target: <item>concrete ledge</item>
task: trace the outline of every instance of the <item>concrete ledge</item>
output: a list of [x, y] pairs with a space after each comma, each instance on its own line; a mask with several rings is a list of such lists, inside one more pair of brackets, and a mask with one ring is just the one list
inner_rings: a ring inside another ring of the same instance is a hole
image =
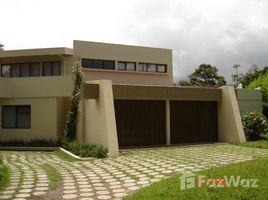
[[71, 152], [63, 148], [60, 147], [57, 149], [68, 155], [74, 158], [82, 161], [86, 161], [96, 159], [96, 158], [91, 157], [83, 158], [74, 154]]
[[59, 150], [59, 148], [57, 147], [25, 147], [27, 146], [23, 147], [7, 146], [0, 146], [0, 150], [15, 151], [52, 151]]

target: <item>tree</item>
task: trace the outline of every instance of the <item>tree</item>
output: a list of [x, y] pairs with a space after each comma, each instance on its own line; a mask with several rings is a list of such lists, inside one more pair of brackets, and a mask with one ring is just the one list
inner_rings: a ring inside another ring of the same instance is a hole
[[[259, 69], [257, 65], [252, 65], [251, 67], [246, 74], [240, 77], [239, 82], [242, 83], [243, 87], [245, 87], [249, 85], [250, 83], [251, 82], [258, 78], [262, 73], [262, 70]], [[266, 71], [267, 69], [265, 68], [264, 70]]]
[[235, 72], [236, 73], [232, 74], [232, 79], [234, 83], [234, 84], [236, 87], [239, 83], [239, 81], [241, 77], [241, 75], [239, 75], [238, 70], [239, 67], [240, 69], [240, 65], [239, 64], [235, 64], [234, 66], [233, 64], [233, 70], [234, 68]]
[[222, 86], [226, 84], [226, 82], [223, 76], [218, 75], [218, 70], [216, 67], [209, 64], [201, 64], [196, 70], [195, 68], [195, 72], [190, 75], [189, 77], [191, 85], [210, 86]]
[[191, 83], [187, 80], [181, 80], [181, 82], [180, 80], [178, 84], [181, 86], [191, 86]]
[[64, 134], [66, 138], [71, 140], [76, 138], [76, 134], [78, 118], [78, 108], [80, 100], [80, 91], [81, 85], [83, 81], [83, 73], [79, 62], [76, 62], [73, 67], [72, 75], [74, 83], [74, 87], [71, 98], [71, 106], [67, 116], [66, 125], [66, 127], [64, 131]]

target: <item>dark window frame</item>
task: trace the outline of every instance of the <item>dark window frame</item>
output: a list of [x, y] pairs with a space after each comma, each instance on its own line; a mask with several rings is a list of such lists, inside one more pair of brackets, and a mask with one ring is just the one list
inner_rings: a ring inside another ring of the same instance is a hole
[[[2, 129], [31, 129], [31, 110], [32, 112], [31, 107], [31, 105], [2, 105], [2, 111], [1, 109], [2, 115]], [[4, 115], [3, 108], [6, 107], [15, 107], [15, 119], [16, 117], [15, 123], [15, 127], [4, 127]], [[29, 108], [30, 126], [28, 127], [18, 127], [18, 111], [19, 113], [18, 109], [22, 107], [26, 107]]]
[[[3, 64], [2, 62], [1, 67], [1, 77], [8, 78], [19, 78], [34, 77], [39, 77], [37, 76], [33, 76], [31, 75], [32, 73], [33, 64], [37, 64], [38, 63], [39, 65], [39, 76], [43, 76], [40, 73], [41, 69], [40, 71], [40, 67], [41, 67], [39, 62], [26, 62], [24, 63], [5, 63]], [[24, 64], [28, 64], [29, 66], [29, 76], [22, 76], [22, 67], [20, 67]], [[3, 76], [2, 66], [4, 65], [10, 65], [10, 72], [9, 76], [5, 77], [6, 76]], [[12, 74], [12, 65], [19, 65], [19, 76], [13, 77]]]
[[[116, 68], [120, 71], [124, 71], [135, 72], [137, 69], [136, 62], [124, 61], [118, 61], [117, 67], [119, 64], [120, 63], [124, 64], [124, 69], [122, 69]], [[134, 64], [134, 70], [128, 70], [127, 68], [127, 64]]]
[[[167, 64], [163, 64], [149, 63], [143, 63], [139, 62], [138, 65], [142, 64], [140, 65], [146, 65], [145, 70], [140, 71], [138, 70], [140, 72], [156, 73], [167, 73]], [[156, 71], [152, 72], [148, 71], [149, 64], [150, 65], [156, 65]], [[164, 71], [159, 71], [158, 67], [160, 66], [164, 66], [165, 67], [165, 71], [163, 72]], [[143, 68], [144, 70], [144, 67]]]
[[[61, 61], [44, 61], [46, 62], [42, 62], [42, 76], [44, 77], [57, 76], [61, 76], [61, 70], [62, 72], [61, 67]], [[44, 66], [47, 62], [48, 63], [50, 64], [50, 75], [44, 75]], [[59, 75], [54, 75], [53, 72], [53, 67], [55, 63], [58, 63], [59, 65]]]
[[[106, 60], [96, 59], [82, 58], [81, 61], [81, 66], [85, 69], [90, 69], [105, 70], [115, 70], [115, 61], [113, 60]], [[105, 67], [105, 62], [112, 62], [112, 68], [109, 68]], [[83, 66], [83, 62], [86, 62], [84, 61], [90, 62], [90, 67], [85, 67]], [[101, 67], [96, 67], [94, 66], [94, 62], [101, 62]]]

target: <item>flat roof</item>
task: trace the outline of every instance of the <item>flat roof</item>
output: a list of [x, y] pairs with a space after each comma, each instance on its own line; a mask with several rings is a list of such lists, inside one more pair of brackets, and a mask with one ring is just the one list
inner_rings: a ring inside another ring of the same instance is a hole
[[73, 55], [73, 49], [64, 47], [59, 47], [55, 48], [45, 48], [29, 49], [11, 50], [5, 50], [0, 52], [0, 58], [17, 57], [33, 56], [37, 56], [54, 55]]

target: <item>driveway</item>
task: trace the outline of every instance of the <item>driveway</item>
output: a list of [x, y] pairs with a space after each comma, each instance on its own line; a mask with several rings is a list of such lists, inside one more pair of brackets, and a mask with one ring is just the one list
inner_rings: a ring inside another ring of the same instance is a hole
[[[197, 171], [214, 167], [251, 160], [261, 157], [268, 156], [268, 150], [243, 147], [233, 145], [221, 144], [215, 145], [206, 145], [187, 147], [178, 147], [140, 150], [124, 151], [117, 158], [97, 159], [90, 161], [67, 162], [62, 160], [54, 154], [45, 152], [11, 152], [5, 151], [1, 152], [4, 158], [4, 163], [11, 169], [11, 182], [10, 186], [0, 193], [0, 199], [12, 199], [16, 200], [31, 199], [79, 199], [83, 200], [98, 199], [120, 199], [138, 189], [180, 172], [187, 171]], [[47, 163], [56, 170], [62, 177], [62, 186], [55, 190], [50, 189], [48, 176], [41, 166]]]

